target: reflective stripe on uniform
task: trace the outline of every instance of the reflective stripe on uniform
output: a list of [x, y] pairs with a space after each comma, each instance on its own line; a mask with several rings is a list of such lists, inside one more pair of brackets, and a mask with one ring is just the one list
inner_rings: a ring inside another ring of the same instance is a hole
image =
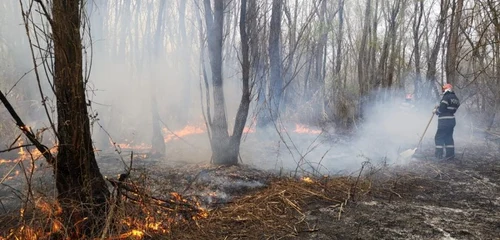
[[454, 145], [446, 145], [445, 148], [454, 148]]
[[440, 102], [443, 103], [447, 105], [449, 105], [449, 103], [447, 101], [443, 100]]
[[453, 119], [456, 117], [454, 116], [445, 116], [441, 117], [438, 117], [438, 119]]
[[440, 145], [436, 146], [435, 148], [440, 149], [444, 148], [444, 146], [438, 146]]
[[456, 110], [458, 108], [454, 107], [447, 107], [448, 110]]

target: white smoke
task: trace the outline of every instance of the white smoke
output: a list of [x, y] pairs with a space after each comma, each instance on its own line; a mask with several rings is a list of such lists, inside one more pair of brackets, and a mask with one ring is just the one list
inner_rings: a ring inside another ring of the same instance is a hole
[[[300, 134], [289, 132], [290, 139], [287, 134], [283, 133], [285, 142], [268, 134], [259, 138], [259, 133], [249, 136], [243, 147], [242, 151], [249, 163], [260, 168], [286, 172], [300, 172], [328, 174], [343, 172], [353, 172], [360, 168], [363, 162], [369, 161], [373, 164], [396, 164], [403, 165], [413, 161], [431, 157], [434, 149], [434, 136], [437, 129], [437, 117], [433, 115], [432, 111], [436, 103], [431, 101], [413, 102], [413, 107], [409, 108], [405, 103], [405, 90], [391, 92], [390, 97], [384, 100], [377, 100], [368, 103], [365, 108], [363, 120], [357, 122], [352, 134], [346, 135], [340, 133], [339, 129], [334, 129], [319, 136], [312, 134]], [[458, 153], [464, 145], [460, 140], [469, 135], [470, 128], [468, 119], [464, 116], [466, 109], [462, 108], [457, 112], [457, 126], [455, 130], [455, 139]], [[401, 153], [407, 150], [416, 148], [422, 137], [421, 147], [417, 151], [416, 158], [402, 158]], [[383, 96], [382, 92], [373, 92], [373, 96]]]

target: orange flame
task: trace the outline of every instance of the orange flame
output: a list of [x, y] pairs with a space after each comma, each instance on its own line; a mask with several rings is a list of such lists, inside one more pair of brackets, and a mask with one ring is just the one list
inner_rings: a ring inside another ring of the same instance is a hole
[[323, 132], [320, 130], [315, 130], [308, 128], [304, 125], [298, 124], [296, 124], [296, 129], [294, 131], [295, 133], [308, 134], [320, 134]]
[[307, 183], [314, 183], [314, 181], [309, 177], [302, 177], [302, 179], [301, 180]]
[[173, 133], [166, 128], [162, 129], [165, 135], [164, 139], [165, 143], [170, 141], [178, 137], [182, 137], [190, 135], [201, 134], [206, 132], [206, 128], [203, 126], [186, 125], [183, 129], [176, 131], [173, 132]]
[[128, 239], [132, 238], [137, 239], [142, 239], [144, 236], [145, 235], [143, 231], [134, 229], [126, 233], [121, 234], [118, 238], [119, 239]]

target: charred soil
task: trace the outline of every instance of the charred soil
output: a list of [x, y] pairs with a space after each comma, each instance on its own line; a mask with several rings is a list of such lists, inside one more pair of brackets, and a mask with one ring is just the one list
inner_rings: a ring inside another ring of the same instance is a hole
[[[146, 195], [129, 195], [140, 197], [133, 201], [122, 197], [122, 207], [116, 209], [114, 217], [119, 226], [107, 236], [116, 239], [136, 238], [155, 239], [500, 239], [500, 170], [498, 146], [476, 141], [468, 144], [466, 149], [460, 153], [455, 161], [437, 162], [425, 158], [433, 152], [422, 152], [409, 162], [398, 164], [365, 162], [358, 171], [350, 175], [334, 176], [301, 176], [258, 170], [245, 165], [226, 167], [218, 167], [208, 164], [189, 164], [184, 162], [162, 161], [155, 162], [147, 158], [136, 157], [134, 170], [123, 183], [137, 193], [146, 193], [154, 198], [147, 207], [142, 200]], [[16, 236], [10, 229], [28, 229], [21, 225], [31, 221], [18, 221], [18, 210], [3, 216], [0, 220], [2, 237]], [[120, 172], [114, 159], [102, 156], [100, 160], [101, 169], [114, 169], [105, 175], [110, 176]], [[133, 235], [134, 230], [139, 230], [140, 235]], [[41, 222], [44, 227], [48, 224], [42, 218]], [[38, 236], [43, 236], [43, 229]], [[27, 236], [24, 232], [19, 236]]]
[[[414, 159], [408, 164], [379, 166], [365, 165], [361, 175], [348, 177], [293, 178], [285, 177], [269, 179], [265, 187], [247, 194], [240, 195], [223, 205], [212, 207], [207, 218], [199, 221], [195, 224], [174, 227], [168, 237], [174, 239], [500, 239], [500, 169], [498, 148], [477, 143], [470, 147], [453, 161], [439, 162], [429, 160], [424, 157]], [[421, 155], [433, 155], [430, 151]]]

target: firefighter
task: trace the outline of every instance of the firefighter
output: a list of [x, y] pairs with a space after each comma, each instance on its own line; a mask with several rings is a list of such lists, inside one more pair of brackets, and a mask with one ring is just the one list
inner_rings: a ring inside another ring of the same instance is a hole
[[411, 94], [406, 94], [405, 101], [402, 103], [400, 107], [405, 111], [413, 111], [415, 107], [413, 103], [413, 94], [409, 93]]
[[439, 104], [433, 111], [438, 117], [438, 124], [437, 131], [435, 137], [435, 157], [439, 159], [452, 160], [455, 155], [455, 151], [453, 135], [454, 128], [456, 124], [455, 116], [454, 115], [460, 105], [460, 102], [454, 92], [451, 84], [446, 84], [442, 86], [443, 96]]

